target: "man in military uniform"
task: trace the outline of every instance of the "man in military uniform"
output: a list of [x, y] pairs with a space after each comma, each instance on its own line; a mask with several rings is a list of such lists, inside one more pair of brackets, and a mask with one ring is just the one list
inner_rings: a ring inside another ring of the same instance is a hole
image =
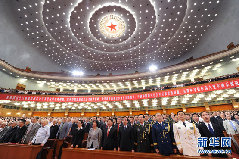
[[150, 118], [149, 114], [145, 114], [144, 117], [145, 115], [145, 122], [146, 124], [150, 124], [151, 126], [151, 128], [154, 123], [154, 121]]
[[196, 128], [195, 124], [186, 121], [185, 115], [183, 111], [180, 111], [177, 113], [179, 121], [173, 125], [174, 136], [176, 143], [178, 149], [181, 154], [191, 156], [200, 156], [199, 152], [198, 154], [198, 149], [203, 149], [199, 147], [198, 148], [198, 143], [197, 141], [200, 136], [201, 138], [198, 128]]
[[139, 124], [136, 124], [134, 128], [135, 140], [134, 144], [134, 148], [137, 152], [141, 152], [150, 153], [152, 149], [151, 147], [152, 143], [152, 138], [151, 127], [149, 123], [145, 123], [144, 120], [144, 115], [140, 114], [138, 118], [139, 120]]
[[158, 113], [155, 115], [157, 120], [155, 124], [153, 124], [152, 129], [152, 137], [154, 146], [156, 153], [161, 153], [159, 154], [167, 156], [173, 153], [173, 150], [175, 154], [176, 152], [176, 144], [174, 138], [173, 129], [172, 124], [168, 123], [163, 121], [163, 118], [161, 114], [159, 113]]

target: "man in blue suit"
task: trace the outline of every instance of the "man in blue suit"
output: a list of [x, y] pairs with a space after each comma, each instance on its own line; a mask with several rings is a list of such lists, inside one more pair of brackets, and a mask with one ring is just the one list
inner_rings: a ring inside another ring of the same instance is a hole
[[158, 113], [155, 115], [157, 120], [155, 124], [153, 124], [152, 129], [152, 135], [154, 146], [156, 153], [161, 153], [159, 154], [167, 156], [173, 153], [176, 153], [176, 144], [174, 138], [173, 130], [173, 126], [169, 123], [163, 121], [163, 118], [161, 114], [159, 113]]

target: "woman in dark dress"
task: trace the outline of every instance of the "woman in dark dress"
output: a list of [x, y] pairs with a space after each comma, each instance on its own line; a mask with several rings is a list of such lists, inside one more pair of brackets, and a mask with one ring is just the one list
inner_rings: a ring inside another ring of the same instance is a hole
[[81, 148], [82, 146], [82, 142], [84, 138], [85, 130], [83, 127], [83, 123], [82, 121], [78, 121], [77, 125], [79, 126], [74, 130], [73, 134], [73, 138], [71, 147], [76, 148], [74, 147], [78, 148]]

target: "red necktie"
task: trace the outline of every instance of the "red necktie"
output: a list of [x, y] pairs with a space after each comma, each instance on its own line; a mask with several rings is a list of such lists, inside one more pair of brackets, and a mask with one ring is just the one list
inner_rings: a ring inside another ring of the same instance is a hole
[[107, 132], [107, 137], [108, 137], [110, 130], [109, 128]]

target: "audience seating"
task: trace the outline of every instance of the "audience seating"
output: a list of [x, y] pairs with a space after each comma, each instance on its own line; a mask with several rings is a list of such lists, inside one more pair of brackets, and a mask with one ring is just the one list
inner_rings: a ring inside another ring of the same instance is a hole
[[0, 158], [3, 159], [35, 159], [38, 153], [41, 151], [42, 147], [43, 146], [33, 145], [28, 145], [14, 144], [10, 144], [6, 143], [4, 144], [0, 144]]

